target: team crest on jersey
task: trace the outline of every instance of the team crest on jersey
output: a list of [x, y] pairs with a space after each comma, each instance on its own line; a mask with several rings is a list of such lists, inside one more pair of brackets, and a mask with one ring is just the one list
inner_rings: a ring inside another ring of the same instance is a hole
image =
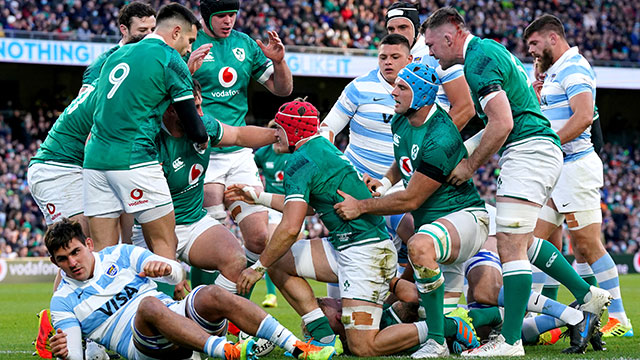
[[411, 159], [414, 160], [416, 159], [419, 151], [419, 146], [417, 144], [413, 144], [411, 151]]
[[280, 170], [275, 173], [275, 178], [278, 182], [282, 182], [284, 179], [284, 171]]
[[238, 77], [235, 69], [231, 67], [223, 67], [220, 71], [218, 76], [220, 84], [224, 87], [228, 88], [229, 87], [233, 86], [236, 82]]
[[243, 62], [245, 58], [245, 52], [243, 48], [234, 48], [232, 51], [238, 61]]
[[400, 141], [401, 137], [400, 135], [396, 134], [394, 134], [393, 137], [393, 143], [395, 146], [399, 146]]
[[274, 163], [270, 161], [265, 163], [265, 167], [269, 169], [273, 169], [274, 167]]
[[400, 169], [403, 174], [404, 175], [410, 177], [413, 175], [413, 168], [411, 162], [411, 161], [408, 157], [404, 156], [400, 158]]
[[105, 273], [107, 276], [112, 277], [112, 278], [116, 276], [119, 270], [118, 266], [116, 264], [112, 264], [106, 271]]
[[189, 172], [189, 184], [192, 185], [198, 182], [199, 178], [203, 174], [204, 170], [203, 166], [200, 164], [193, 164]]

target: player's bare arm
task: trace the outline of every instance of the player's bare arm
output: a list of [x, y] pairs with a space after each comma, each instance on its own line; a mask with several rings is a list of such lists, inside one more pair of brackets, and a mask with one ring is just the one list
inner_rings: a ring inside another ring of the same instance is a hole
[[442, 85], [451, 105], [450, 109], [448, 113], [460, 132], [475, 114], [475, 110], [468, 85], [464, 76], [445, 83]]
[[261, 40], [257, 40], [257, 43], [263, 52], [265, 56], [271, 60], [273, 64], [274, 72], [264, 84], [264, 85], [269, 91], [278, 96], [286, 96], [290, 95], [293, 89], [293, 81], [291, 72], [284, 58], [285, 50], [283, 43], [275, 31], [268, 31], [269, 41], [266, 46]]
[[297, 239], [305, 217], [308, 206], [306, 202], [298, 201], [291, 201], [285, 204], [282, 220], [275, 230], [265, 249], [260, 256], [259, 261], [255, 264], [242, 272], [237, 282], [238, 292], [242, 294], [248, 293], [252, 286], [259, 280], [269, 267], [279, 260], [291, 247]]
[[[486, 127], [479, 144], [476, 150], [472, 153], [468, 159], [463, 159], [452, 172], [448, 179], [449, 183], [455, 186], [460, 185], [471, 178], [477, 169], [482, 165], [488, 161], [491, 156], [497, 152], [504, 143], [509, 135], [513, 127], [513, 118], [508, 99], [504, 91], [498, 91], [496, 95], [489, 100], [484, 108], [484, 111], [488, 119]], [[492, 94], [487, 95], [489, 98]]]
[[415, 210], [429, 198], [442, 184], [421, 173], [415, 172], [412, 176], [405, 190], [395, 192], [389, 195], [378, 198], [374, 198], [358, 200], [338, 189], [338, 194], [346, 199], [343, 201], [333, 206], [339, 216], [346, 220], [351, 220], [356, 218], [363, 214], [385, 215], [406, 213]]
[[221, 140], [218, 144], [218, 146], [231, 146], [235, 145], [245, 147], [257, 148], [272, 144], [278, 141], [277, 133], [275, 129], [253, 126], [248, 126], [236, 127], [222, 124], [223, 130], [223, 135]]
[[569, 104], [573, 113], [567, 122], [556, 134], [560, 137], [561, 145], [570, 142], [584, 132], [593, 122], [593, 111], [594, 113], [593, 98], [591, 92], [583, 92], [573, 96], [569, 100]]

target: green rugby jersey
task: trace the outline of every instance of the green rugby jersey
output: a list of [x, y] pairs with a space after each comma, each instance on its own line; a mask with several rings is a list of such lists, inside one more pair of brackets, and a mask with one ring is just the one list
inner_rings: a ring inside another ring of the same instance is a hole
[[99, 77], [101, 69], [107, 58], [113, 53], [118, 50], [122, 46], [119, 44], [110, 49], [103, 53], [90, 64], [85, 70], [83, 74], [83, 78], [82, 82], [83, 86], [91, 83]]
[[[194, 79], [198, 80], [202, 87], [202, 106], [204, 113], [214, 117], [227, 125], [236, 126], [246, 125], [245, 118], [248, 111], [248, 88], [251, 78], [261, 83], [267, 81], [273, 72], [272, 62], [266, 57], [255, 41], [245, 34], [232, 29], [228, 38], [213, 38], [206, 34], [204, 30], [200, 30], [192, 47], [194, 50], [204, 44], [210, 43], [214, 44], [209, 53], [204, 59], [202, 66], [193, 75]], [[213, 152], [226, 152], [237, 151], [242, 147], [213, 148]]]
[[84, 168], [100, 170], [124, 170], [157, 163], [157, 151], [154, 141], [160, 129], [161, 118], [170, 103], [193, 98], [191, 75], [185, 63], [178, 52], [166, 44], [160, 36], [151, 33], [138, 43], [123, 46], [108, 57], [101, 71], [96, 92], [96, 108], [94, 112], [94, 123], [85, 150]]
[[306, 142], [292, 154], [286, 164], [284, 181], [285, 201], [303, 201], [314, 208], [329, 231], [330, 241], [335, 249], [339, 251], [349, 247], [382, 241], [389, 238], [383, 216], [365, 214], [354, 220], [346, 221], [339, 217], [332, 206], [344, 200], [336, 191], [341, 190], [357, 199], [371, 198], [371, 194], [362, 180], [361, 176], [341, 152], [325, 138], [320, 136], [315, 136]]
[[83, 165], [85, 143], [89, 134], [93, 121], [93, 113], [95, 108], [97, 79], [81, 94], [70, 103], [56, 121], [49, 132], [44, 142], [42, 143], [35, 156], [31, 159], [30, 164], [41, 162], [53, 162], [81, 166]]
[[453, 186], [447, 183], [446, 179], [461, 160], [467, 157], [467, 152], [460, 134], [458, 130], [445, 110], [435, 104], [424, 123], [418, 127], [412, 126], [404, 115], [395, 114], [391, 121], [391, 126], [393, 137], [394, 156], [401, 173], [403, 182], [407, 185], [412, 175], [417, 171], [442, 184], [420, 207], [412, 212], [416, 230], [422, 225], [430, 223], [437, 219], [449, 214], [468, 208], [475, 207], [485, 209], [484, 204], [471, 179], [459, 186]]
[[[204, 187], [204, 176], [208, 167], [210, 154], [209, 146], [202, 155], [195, 150], [192, 142], [185, 136], [179, 138], [171, 136], [167, 131], [161, 130], [157, 139], [159, 158], [170, 190], [174, 207], [176, 225], [187, 225], [195, 223], [208, 214], [203, 208]], [[215, 119], [205, 116], [203, 121], [211, 140], [212, 145], [218, 144], [223, 135], [222, 125]]]
[[551, 128], [549, 120], [542, 114], [539, 103], [527, 74], [521, 62], [502, 45], [490, 39], [481, 39], [474, 36], [469, 42], [465, 54], [464, 73], [470, 88], [478, 116], [486, 123], [487, 117], [482, 108], [481, 103], [484, 97], [494, 91], [498, 85], [504, 90], [509, 100], [513, 117], [513, 128], [501, 150], [510, 144], [532, 137], [545, 137], [560, 146], [560, 139]]
[[265, 179], [265, 191], [270, 193], [283, 194], [285, 193], [283, 184], [284, 176], [284, 171], [287, 161], [291, 154], [287, 153], [276, 153], [273, 148], [273, 145], [268, 145], [257, 150], [254, 155], [256, 165], [260, 168]]

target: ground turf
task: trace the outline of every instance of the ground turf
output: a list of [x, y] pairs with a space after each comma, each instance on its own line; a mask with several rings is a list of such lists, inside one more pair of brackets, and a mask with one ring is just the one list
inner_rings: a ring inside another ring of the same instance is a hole
[[[48, 306], [51, 289], [51, 284], [26, 284], [12, 285], [0, 284], [0, 359], [34, 359], [31, 355], [33, 348], [31, 343], [35, 336], [37, 323], [36, 313], [41, 309]], [[637, 335], [632, 338], [610, 338], [606, 340], [608, 351], [603, 353], [589, 350], [585, 355], [578, 356], [561, 355], [559, 351], [568, 346], [568, 340], [562, 341], [553, 346], [529, 346], [524, 348], [528, 358], [544, 359], [559, 358], [597, 358], [614, 358], [619, 359], [640, 358], [640, 274], [621, 276], [623, 298], [627, 312], [636, 326]], [[279, 307], [268, 311], [273, 315], [283, 324], [296, 333], [300, 335], [300, 319], [280, 295], [279, 298]], [[261, 282], [254, 293], [253, 300], [258, 302], [262, 300], [265, 291], [263, 282]], [[264, 359], [273, 359], [284, 358], [281, 350], [277, 349]], [[317, 294], [326, 294], [324, 284], [314, 283], [313, 286]], [[570, 294], [565, 290], [561, 290], [560, 301], [569, 302]]]

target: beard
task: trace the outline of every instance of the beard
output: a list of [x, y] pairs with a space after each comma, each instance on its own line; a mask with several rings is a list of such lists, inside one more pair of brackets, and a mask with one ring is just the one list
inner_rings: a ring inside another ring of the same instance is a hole
[[137, 35], [132, 35], [127, 43], [127, 44], [131, 44], [136, 43], [142, 40], [146, 35], [147, 34], [139, 34]]
[[551, 49], [547, 48], [545, 50], [544, 48], [542, 55], [538, 59], [538, 69], [540, 73], [544, 73], [545, 72], [552, 66], [553, 62], [553, 58], [552, 54]]

